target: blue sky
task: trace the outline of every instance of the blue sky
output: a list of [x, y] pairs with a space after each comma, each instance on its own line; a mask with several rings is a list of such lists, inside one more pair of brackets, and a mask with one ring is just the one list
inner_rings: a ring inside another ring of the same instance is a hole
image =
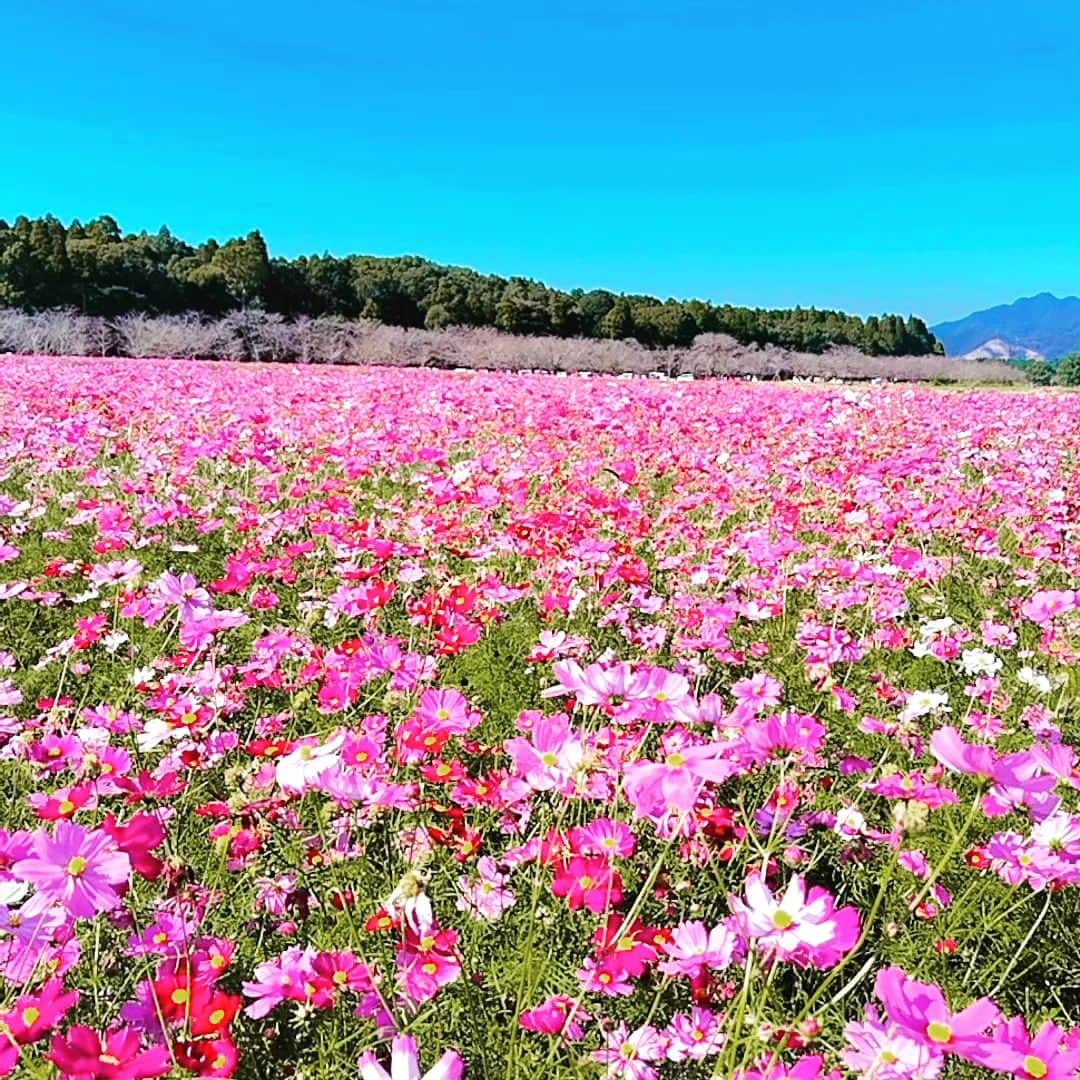
[[0, 178], [0, 217], [53, 212], [66, 221], [111, 212], [125, 229], [169, 227], [192, 241], [262, 229], [273, 253], [412, 253], [502, 274], [521, 273], [563, 287], [599, 287], [767, 306], [814, 305], [858, 312], [913, 311], [935, 321], [1046, 289], [1062, 295], [1080, 291], [1080, 93], [1075, 80], [1080, 50], [1080, 6], [1066, 0], [738, 2], [605, 0], [506, 3], [439, 0], [188, 1], [179, 6], [132, 0], [35, 0], [4, 12], [9, 59], [0, 75], [0, 127], [8, 154]]

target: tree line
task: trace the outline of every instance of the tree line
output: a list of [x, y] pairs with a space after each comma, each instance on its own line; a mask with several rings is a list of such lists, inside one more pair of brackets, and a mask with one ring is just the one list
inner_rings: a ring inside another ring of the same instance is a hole
[[603, 289], [562, 291], [524, 277], [501, 277], [414, 257], [330, 256], [271, 257], [260, 231], [219, 243], [212, 238], [194, 247], [164, 227], [157, 232], [123, 233], [115, 220], [106, 215], [84, 224], [76, 220], [66, 226], [52, 214], [35, 219], [20, 216], [11, 224], [0, 218], [0, 306], [35, 311], [68, 307], [87, 315], [113, 318], [134, 312], [163, 316], [194, 311], [211, 317], [252, 306], [291, 319], [301, 317], [362, 318], [394, 326], [438, 330], [453, 326], [495, 328], [512, 334], [636, 341], [648, 347], [686, 347], [700, 334], [728, 334], [742, 344], [771, 345], [806, 352], [821, 352], [832, 346], [851, 346], [871, 355], [925, 355], [944, 350], [922, 319], [895, 315], [861, 317], [815, 308], [765, 309], [614, 293]]
[[1080, 352], [1073, 352], [1054, 360], [1045, 360], [1041, 359], [1016, 361], [1015, 365], [1025, 371], [1030, 381], [1036, 386], [1049, 386], [1053, 385], [1075, 387], [1080, 385]]

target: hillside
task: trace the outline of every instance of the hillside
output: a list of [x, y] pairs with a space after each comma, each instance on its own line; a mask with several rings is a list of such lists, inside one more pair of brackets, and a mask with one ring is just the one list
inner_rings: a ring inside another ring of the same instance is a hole
[[1058, 298], [1047, 292], [977, 312], [960, 319], [935, 325], [931, 330], [944, 345], [947, 355], [973, 357], [980, 355], [998, 358], [1057, 358], [1080, 349], [1080, 296]]
[[819, 353], [833, 346], [854, 348], [870, 355], [928, 355], [942, 350], [922, 319], [891, 314], [863, 319], [843, 312], [802, 308], [770, 310], [613, 292], [603, 289], [562, 291], [525, 277], [502, 277], [411, 256], [395, 257], [311, 255], [290, 259], [272, 257], [258, 231], [220, 244], [211, 238], [194, 247], [163, 228], [157, 233], [123, 234], [115, 220], [104, 216], [85, 225], [48, 216], [33, 221], [22, 216], [9, 225], [0, 219], [0, 306], [32, 310], [71, 307], [83, 314], [113, 318], [134, 312], [161, 315], [193, 312], [216, 317], [234, 309], [255, 307], [290, 318], [327, 316], [377, 321], [389, 325], [439, 331], [450, 326], [491, 327], [514, 334], [574, 338], [632, 339], [648, 347], [686, 347], [700, 334], [724, 333], [742, 343]]

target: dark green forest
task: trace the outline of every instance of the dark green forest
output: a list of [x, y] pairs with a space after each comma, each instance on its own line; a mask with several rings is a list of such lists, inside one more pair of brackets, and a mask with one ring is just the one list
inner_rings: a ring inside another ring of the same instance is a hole
[[514, 334], [635, 340], [647, 346], [686, 346], [700, 333], [725, 333], [745, 344], [773, 344], [800, 351], [820, 352], [832, 345], [850, 345], [872, 355], [922, 355], [944, 351], [921, 318], [890, 315], [862, 318], [834, 311], [812, 309], [770, 310], [593, 290], [562, 291], [523, 277], [500, 277], [415, 257], [331, 256], [272, 257], [259, 231], [221, 243], [211, 239], [193, 247], [167, 230], [124, 234], [111, 216], [66, 225], [49, 214], [39, 219], [17, 218], [12, 224], [0, 219], [0, 306], [30, 310], [70, 307], [87, 314], [112, 317], [132, 312], [155, 314], [198, 312], [212, 317], [237, 308], [257, 307], [289, 317], [326, 315], [370, 319], [405, 327], [491, 326]]

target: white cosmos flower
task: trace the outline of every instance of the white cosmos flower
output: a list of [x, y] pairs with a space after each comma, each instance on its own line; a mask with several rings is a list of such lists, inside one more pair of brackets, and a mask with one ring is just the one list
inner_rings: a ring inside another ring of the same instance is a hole
[[991, 676], [1000, 671], [1003, 665], [1001, 659], [985, 649], [974, 648], [964, 650], [961, 656], [961, 667], [966, 674], [973, 676]]
[[937, 712], [947, 712], [949, 708], [947, 695], [939, 691], [920, 690], [911, 692], [907, 696], [906, 703], [901, 715], [902, 720], [908, 721]]

